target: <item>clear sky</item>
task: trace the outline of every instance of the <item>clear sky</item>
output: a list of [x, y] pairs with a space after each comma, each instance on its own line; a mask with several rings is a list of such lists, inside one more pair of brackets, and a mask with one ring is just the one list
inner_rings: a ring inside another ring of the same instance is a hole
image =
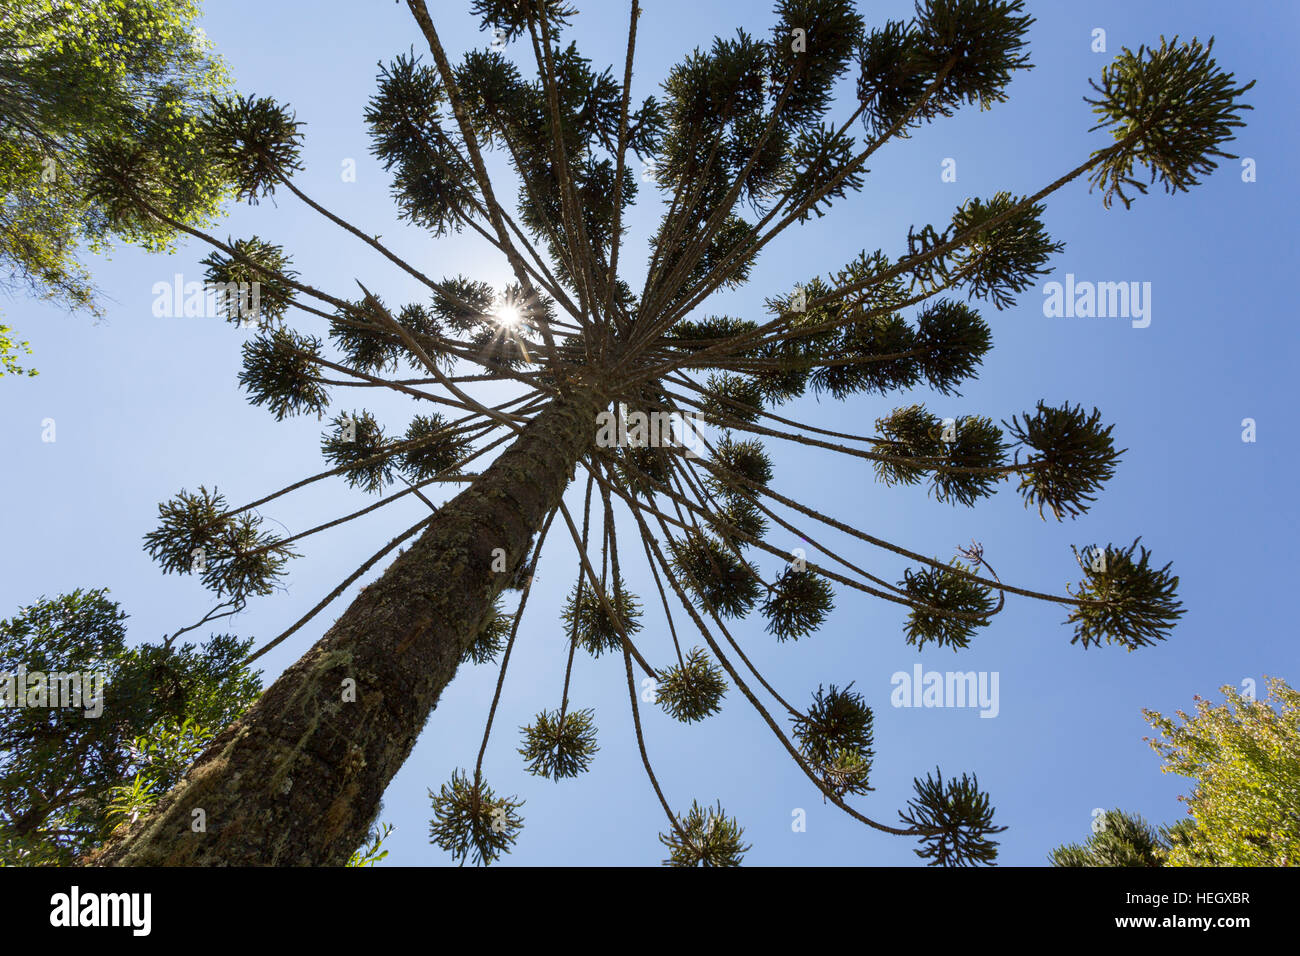
[[[1285, 0], [1238, 5], [1107, 0], [1085, 4], [1030, 3], [1032, 70], [1014, 78], [1008, 103], [937, 122], [875, 155], [863, 191], [768, 247], [747, 287], [712, 300], [703, 312], [759, 319], [763, 299], [876, 248], [900, 254], [910, 224], [943, 223], [966, 197], [1037, 190], [1105, 144], [1082, 97], [1116, 52], [1169, 35], [1216, 37], [1215, 56], [1241, 80], [1257, 79], [1247, 126], [1231, 149], [1257, 162], [1257, 182], [1243, 182], [1240, 163], [1230, 160], [1190, 194], [1153, 194], [1107, 211], [1081, 180], [1049, 199], [1045, 224], [1067, 248], [1050, 262], [1054, 272], [1006, 312], [983, 307], [995, 345], [964, 394], [808, 399], [781, 412], [832, 429], [867, 434], [889, 409], [921, 399], [939, 414], [1009, 418], [1042, 400], [1098, 406], [1128, 454], [1090, 514], [1076, 521], [1043, 523], [1010, 489], [970, 510], [937, 503], [921, 489], [878, 486], [867, 462], [772, 442], [777, 488], [873, 534], [943, 559], [975, 538], [1005, 581], [1057, 593], [1080, 576], [1068, 546], [1142, 538], [1160, 564], [1174, 560], [1187, 613], [1167, 643], [1134, 651], [1073, 646], [1060, 608], [1017, 599], [962, 652], [905, 644], [901, 608], [841, 589], [831, 619], [813, 638], [777, 645], [757, 613], [734, 630], [755, 663], [798, 706], [821, 684], [852, 682], [875, 709], [875, 791], [857, 803], [872, 817], [894, 823], [917, 775], [974, 771], [997, 807], [1004, 865], [1042, 865], [1051, 846], [1085, 838], [1095, 808], [1123, 807], [1161, 823], [1177, 819], [1184, 780], [1159, 773], [1140, 709], [1192, 709], [1192, 695], [1272, 674], [1295, 681], [1296, 466], [1294, 285], [1297, 133], [1293, 43], [1300, 7]], [[152, 286], [177, 274], [200, 281], [206, 247], [189, 240], [170, 258], [121, 249], [93, 269], [107, 296], [107, 318], [99, 324], [21, 299], [2, 304], [6, 322], [32, 343], [39, 378], [0, 381], [0, 485], [6, 499], [0, 617], [44, 595], [106, 585], [128, 613], [133, 638], [154, 640], [203, 616], [211, 600], [193, 579], [162, 576], [140, 547], [161, 501], [203, 482], [239, 505], [323, 469], [316, 419], [275, 420], [237, 388], [243, 332], [215, 319], [154, 317]], [[509, 278], [504, 263], [470, 235], [437, 240], [399, 223], [361, 118], [380, 61], [424, 45], [403, 3], [209, 2], [205, 26], [244, 91], [289, 102], [307, 126], [300, 185], [310, 196], [384, 241], [436, 279], [461, 273], [500, 285]], [[484, 771], [495, 790], [524, 797], [525, 828], [506, 864], [656, 864], [666, 823], [639, 764], [620, 658], [576, 659], [572, 699], [595, 709], [601, 749], [588, 775], [556, 784], [527, 775], [517, 752], [520, 725], [559, 703], [566, 647], [558, 610], [573, 580], [573, 549], [553, 535], [513, 658]], [[824, 802], [734, 688], [719, 716], [688, 727], [644, 706], [648, 750], [674, 807], [718, 800], [745, 828], [749, 865], [915, 865], [914, 841], [870, 831]], [[445, 865], [451, 858], [428, 842], [429, 796], [458, 767], [472, 768], [497, 673], [489, 666], [461, 669], [387, 794], [382, 819], [394, 824], [389, 864]], [[238, 207], [214, 230], [223, 238], [256, 234], [286, 246], [306, 280], [342, 297], [355, 296], [354, 276], [391, 303], [424, 301], [422, 287], [287, 195], [255, 208]], [[411, 495], [388, 509], [306, 541], [282, 594], [256, 600], [227, 629], [262, 642], [277, 636], [382, 544], [423, 515]], [[633, 97], [649, 95], [683, 54], [739, 27], [764, 34], [772, 21], [768, 3], [649, 1], [641, 26]], [[1117, 318], [1045, 318], [1043, 284], [1071, 273], [1079, 280], [1150, 282], [1152, 314], [1146, 329]], [[999, 714], [989, 720], [973, 709], [891, 707], [891, 674], [923, 669], [998, 672]], [[301, 530], [372, 501], [332, 479], [263, 508], [269, 526]], [[621, 75], [627, 12], [622, 3], [586, 3], [573, 31], [583, 51]], [[459, 0], [430, 4], [452, 53], [487, 42]], [[332, 412], [366, 406], [394, 433], [415, 413], [406, 399], [335, 391]], [[358, 587], [265, 659], [267, 682], [318, 639]], [[672, 655], [661, 615], [648, 614], [638, 646], [655, 664]], [[631, 222], [630, 250], [642, 248], [659, 209], [646, 191]], [[902, 565], [863, 546], [846, 554], [884, 577], [901, 578]], [[642, 598], [656, 600], [642, 561], [626, 548], [625, 575]], [[862, 4], [869, 25], [911, 13], [908, 2]], [[957, 182], [940, 181], [943, 159], [956, 160]], [[1257, 442], [1242, 442], [1243, 418], [1257, 421]], [[1106, 30], [1107, 53], [1091, 51], [1096, 27]], [[45, 418], [56, 420], [56, 442], [41, 441]], [[806, 833], [791, 830], [794, 810], [806, 810]], [[300, 315], [296, 327], [322, 336], [325, 329]], [[352, 158], [357, 181], [340, 176]]]

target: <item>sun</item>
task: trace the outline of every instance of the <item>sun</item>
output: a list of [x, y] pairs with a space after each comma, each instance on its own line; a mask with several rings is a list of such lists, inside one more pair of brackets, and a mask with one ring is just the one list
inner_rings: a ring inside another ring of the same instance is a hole
[[512, 303], [505, 303], [496, 310], [493, 317], [495, 321], [503, 330], [516, 330], [522, 325], [523, 315], [518, 306]]

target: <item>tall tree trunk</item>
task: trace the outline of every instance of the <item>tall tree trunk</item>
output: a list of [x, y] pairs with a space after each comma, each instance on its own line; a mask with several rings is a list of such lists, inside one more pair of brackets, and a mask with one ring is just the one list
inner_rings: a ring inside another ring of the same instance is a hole
[[[558, 505], [578, 459], [593, 444], [599, 400], [584, 392], [554, 400], [470, 487], [440, 509], [428, 528], [374, 583], [365, 588], [317, 644], [278, 679], [243, 717], [220, 734], [152, 813], [112, 839], [90, 860], [94, 865], [341, 865], [364, 840], [386, 786], [407, 758], [430, 713], [512, 574], [493, 570], [493, 549], [504, 548], [508, 573], [520, 567], [545, 516]], [[348, 681], [355, 682], [355, 702], [345, 700]], [[195, 832], [201, 809], [206, 832]]]

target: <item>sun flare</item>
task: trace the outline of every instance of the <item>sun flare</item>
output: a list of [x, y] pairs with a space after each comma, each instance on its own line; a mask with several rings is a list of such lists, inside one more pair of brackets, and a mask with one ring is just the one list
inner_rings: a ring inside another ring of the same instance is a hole
[[494, 314], [494, 319], [498, 325], [504, 329], [515, 330], [522, 326], [523, 316], [521, 311], [516, 304], [507, 303], [498, 308]]

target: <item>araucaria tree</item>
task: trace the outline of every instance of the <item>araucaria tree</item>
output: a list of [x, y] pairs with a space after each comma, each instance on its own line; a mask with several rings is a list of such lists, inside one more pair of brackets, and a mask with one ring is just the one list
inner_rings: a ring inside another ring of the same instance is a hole
[[[907, 608], [906, 641], [964, 648], [1012, 597], [1059, 603], [1079, 643], [1138, 649], [1164, 639], [1181, 614], [1176, 577], [1137, 542], [1077, 551], [1080, 584], [1057, 594], [1003, 583], [978, 544], [947, 561], [880, 539], [777, 484], [764, 442], [791, 442], [812, 454], [870, 462], [881, 482], [926, 486], [940, 502], [970, 507], [1010, 480], [1031, 509], [1056, 520], [1085, 513], [1123, 454], [1096, 410], [1041, 403], [1002, 422], [974, 413], [946, 422], [919, 404], [895, 409], [869, 435], [835, 433], [780, 411], [808, 392], [841, 400], [925, 384], [946, 395], [977, 372], [992, 336], [978, 303], [1004, 308], [1037, 280], [1059, 247], [1041, 225], [1045, 198], [1080, 178], [1126, 206], [1151, 184], [1182, 192], [1213, 170], [1241, 117], [1243, 91], [1197, 40], [1122, 51], [1093, 84], [1092, 101], [1106, 144], [1031, 196], [1003, 193], [964, 202], [944, 225], [910, 229], [893, 250], [846, 250], [844, 267], [770, 295], [764, 316], [710, 316], [710, 295], [746, 283], [773, 237], [804, 227], [867, 184], [866, 162], [881, 147], [965, 106], [991, 107], [1028, 62], [1023, 0], [920, 0], [912, 20], [867, 27], [848, 0], [781, 0], [761, 33], [738, 31], [684, 57], [653, 96], [632, 96], [640, 3], [631, 0], [625, 62], [601, 72], [564, 37], [575, 13], [563, 0], [473, 0], [484, 30], [506, 41], [451, 62], [424, 0], [406, 0], [428, 55], [400, 56], [382, 69], [365, 118], [404, 219], [436, 236], [475, 232], [506, 257], [515, 282], [500, 290], [469, 277], [428, 277], [358, 226], [329, 212], [294, 185], [301, 134], [290, 110], [265, 97], [213, 102], [199, 145], [249, 201], [288, 192], [428, 288], [427, 300], [392, 306], [377, 294], [312, 286], [290, 267], [290, 255], [265, 238], [211, 243], [210, 282], [260, 282], [260, 334], [246, 345], [241, 384], [277, 417], [323, 412], [340, 389], [383, 386], [406, 394], [417, 408], [403, 435], [387, 434], [376, 417], [345, 402], [322, 440], [327, 470], [237, 509], [205, 488], [167, 502], [146, 546], [167, 572], [194, 573], [235, 606], [272, 588], [300, 540], [411, 494], [428, 503], [430, 514], [377, 552], [272, 645], [296, 631], [370, 567], [399, 552], [316, 643], [210, 746], [156, 809], [97, 855], [102, 864], [341, 864], [363, 840], [384, 792], [456, 669], [468, 661], [510, 663], [538, 557], [551, 534], [572, 538], [580, 557], [566, 615], [567, 654], [620, 655], [642, 761], [668, 820], [661, 836], [669, 864], [735, 865], [746, 851], [741, 825], [719, 807], [667, 797], [657, 784], [639, 713], [638, 672], [657, 681], [657, 705], [682, 722], [708, 718], [732, 692], [747, 699], [824, 798], [873, 829], [914, 838], [931, 865], [985, 864], [996, 856], [994, 809], [973, 774], [927, 776], [891, 823], [868, 811], [874, 739], [869, 701], [846, 685], [819, 686], [804, 708], [754, 669], [732, 630], [756, 609], [777, 641], [802, 639], [826, 620], [836, 589], [852, 588]], [[489, 863], [516, 841], [521, 805], [485, 781], [479, 764], [456, 774], [433, 797], [432, 840], [462, 860]], [[594, 714], [570, 701], [568, 680], [556, 706], [526, 728], [520, 750], [531, 773], [559, 779], [583, 772], [597, 751]], [[286, 539], [260, 529], [257, 510], [308, 482], [334, 476], [370, 494], [403, 483], [379, 502]], [[123, 211], [170, 220], [136, 160], [102, 167], [98, 187]], [[647, 252], [625, 249], [625, 212], [640, 190], [632, 167], [651, 162], [663, 212]], [[913, 566], [901, 581], [882, 578], [841, 554], [851, 542], [905, 556]], [[648, 441], [649, 422], [703, 420], [696, 442]], [[513, 203], [487, 173], [485, 150], [500, 150], [517, 176]], [[658, 593], [642, 599], [627, 591], [630, 569], [644, 559]], [[512, 398], [489, 406], [474, 395], [483, 384], [516, 386]], [[831, 91], [852, 74], [857, 90], [846, 107]], [[449, 481], [465, 487], [447, 501], [425, 494]], [[767, 578], [754, 560], [765, 553], [785, 566]], [[206, 811], [206, 833], [191, 831], [192, 809]]]

